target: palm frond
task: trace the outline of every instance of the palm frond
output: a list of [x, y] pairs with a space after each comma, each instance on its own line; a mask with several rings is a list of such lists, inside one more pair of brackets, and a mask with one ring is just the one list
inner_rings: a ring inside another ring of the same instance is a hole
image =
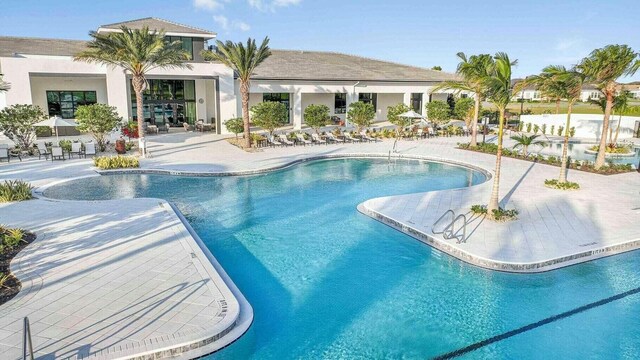
[[239, 78], [244, 81], [248, 81], [253, 74], [256, 68], [271, 55], [271, 51], [269, 47], [269, 38], [265, 37], [260, 46], [257, 46], [255, 40], [250, 38], [247, 40], [246, 44], [241, 42], [235, 43], [230, 41], [222, 42], [218, 40], [214, 51], [205, 50], [202, 54], [206, 61], [215, 61], [220, 62], [234, 70]]

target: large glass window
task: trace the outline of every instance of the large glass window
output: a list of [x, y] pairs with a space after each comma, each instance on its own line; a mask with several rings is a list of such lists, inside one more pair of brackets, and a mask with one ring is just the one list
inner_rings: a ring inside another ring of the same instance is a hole
[[[149, 79], [147, 88], [143, 93], [143, 112], [144, 120], [154, 124], [169, 124], [175, 126], [180, 126], [184, 122], [194, 124], [196, 120], [196, 107], [195, 80], [183, 80]], [[137, 121], [137, 109], [135, 93], [131, 84], [131, 92], [132, 118]]]
[[345, 114], [346, 112], [346, 107], [347, 109], [346, 102], [347, 94], [345, 93], [336, 93], [335, 95], [335, 99], [334, 103], [335, 107], [334, 113], [337, 114]]
[[67, 119], [74, 119], [76, 111], [79, 106], [86, 105], [95, 104], [97, 101], [96, 91], [46, 91], [49, 116], [58, 116]]
[[422, 114], [422, 93], [411, 93], [410, 103], [413, 110], [414, 111], [420, 114]]
[[371, 103], [377, 111], [377, 93], [359, 93], [359, 101], [366, 103]]

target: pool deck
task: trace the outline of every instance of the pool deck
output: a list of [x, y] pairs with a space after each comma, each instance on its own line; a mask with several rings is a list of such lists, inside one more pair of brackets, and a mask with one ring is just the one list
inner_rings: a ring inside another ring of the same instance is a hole
[[[195, 234], [167, 202], [155, 199], [134, 199], [103, 202], [80, 202], [37, 200], [0, 206], [0, 222], [33, 230], [41, 236], [12, 262], [12, 269], [23, 282], [24, 288], [17, 298], [0, 307], [0, 313], [9, 317], [0, 319], [0, 349], [18, 358], [22, 315], [30, 315], [37, 354], [55, 354], [62, 357], [79, 357], [89, 354], [99, 358], [132, 357], [177, 346], [175, 341], [166, 346], [145, 341], [142, 334], [159, 339], [168, 332], [200, 326], [209, 337], [224, 333], [231, 318], [241, 319], [227, 336], [183, 356], [188, 357], [213, 351], [242, 335], [251, 322], [241, 308], [249, 305]], [[610, 176], [571, 171], [568, 178], [583, 186], [579, 191], [559, 191], [543, 187], [543, 179], [557, 177], [559, 168], [504, 157], [500, 191], [502, 206], [519, 209], [519, 220], [498, 224], [476, 217], [469, 221], [467, 242], [459, 244], [430, 233], [433, 222], [447, 210], [468, 214], [470, 205], [486, 203], [491, 189], [491, 181], [468, 188], [376, 198], [358, 205], [360, 211], [461, 260], [490, 269], [518, 272], [539, 272], [640, 248], [640, 176], [637, 172]], [[388, 155], [393, 141], [373, 143], [266, 149], [251, 154], [235, 148], [218, 135], [175, 133], [148, 138], [152, 157], [141, 161], [142, 170], [179, 174], [206, 175], [260, 172], [316, 157]], [[41, 187], [84, 176], [98, 176], [88, 159], [54, 162], [29, 159], [21, 163], [0, 164], [0, 179], [23, 179]], [[471, 165], [492, 174], [495, 163], [494, 156], [455, 149], [456, 143], [470, 140], [459, 137], [400, 142], [394, 162], [414, 157]], [[161, 309], [177, 302], [161, 298], [169, 291], [173, 297], [184, 295], [185, 305], [196, 297], [209, 296], [204, 323], [192, 310], [182, 311], [183, 305], [172, 307], [164, 314]], [[111, 307], [100, 303], [124, 291], [131, 307]], [[200, 343], [202, 338], [186, 332], [179, 345]], [[217, 322], [214, 314], [219, 314], [223, 299], [228, 305], [224, 319]], [[185, 294], [188, 290], [171, 293], [172, 288], [191, 289], [200, 286], [198, 295]], [[93, 304], [90, 290], [99, 291], [98, 305]], [[150, 269], [191, 269], [157, 273]], [[79, 298], [82, 304], [72, 304], [68, 298]], [[233, 316], [234, 298], [240, 311]], [[146, 315], [145, 308], [155, 307], [151, 312], [155, 317]], [[137, 265], [150, 271], [135, 271]], [[167, 251], [181, 256], [167, 257]]]

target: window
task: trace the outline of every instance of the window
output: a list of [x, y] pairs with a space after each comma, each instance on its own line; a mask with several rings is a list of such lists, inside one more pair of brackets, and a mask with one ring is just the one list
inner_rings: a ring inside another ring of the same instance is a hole
[[96, 91], [46, 91], [47, 97], [47, 103], [49, 116], [58, 116], [67, 119], [71, 119], [75, 118], [75, 114], [78, 106], [94, 104], [97, 103]]
[[336, 93], [335, 95], [334, 108], [335, 106], [334, 114], [345, 114], [347, 106], [346, 105], [346, 100], [347, 94], [345, 93]]
[[194, 59], [193, 38], [189, 37], [169, 36], [165, 38], [168, 42], [181, 41], [182, 44], [182, 48], [187, 51], [190, 55], [189, 56], [189, 60], [193, 60]]
[[420, 114], [422, 114], [422, 93], [411, 93], [410, 104], [411, 108], [416, 112]]
[[366, 103], [370, 103], [373, 104], [375, 110], [377, 110], [377, 93], [359, 93], [359, 101]]
[[589, 98], [592, 99], [599, 99], [600, 97], [600, 93], [596, 91], [591, 91], [593, 92], [590, 92]]
[[[182, 121], [190, 124], [194, 124], [196, 120], [196, 107], [195, 80], [179, 80], [157, 79], [149, 79], [147, 88], [143, 93], [143, 115], [145, 120], [157, 125], [162, 124], [170, 124], [174, 126], [181, 126]], [[132, 118], [137, 121], [137, 107], [135, 93], [130, 83]]]

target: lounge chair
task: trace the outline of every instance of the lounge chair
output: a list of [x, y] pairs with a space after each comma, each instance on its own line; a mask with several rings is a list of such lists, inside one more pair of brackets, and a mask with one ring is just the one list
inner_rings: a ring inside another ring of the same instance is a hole
[[333, 134], [329, 132], [327, 132], [326, 135], [327, 140], [331, 142], [341, 143], [345, 143], [345, 140], [337, 137]]
[[42, 143], [37, 143], [37, 146], [39, 158], [40, 160], [43, 155], [45, 158], [45, 160], [48, 160], [48, 156], [52, 155], [51, 154], [50, 150], [48, 150], [46, 146]]
[[79, 158], [80, 157], [84, 155], [84, 153], [82, 149], [82, 143], [78, 142], [73, 142], [75, 143], [71, 143], [71, 150], [69, 153], [69, 155], [70, 159], [73, 155], [73, 154], [77, 154]]
[[295, 143], [289, 140], [285, 134], [279, 134], [279, 141], [285, 145], [288, 146], [294, 146], [295, 144]]
[[186, 132], [190, 131], [191, 129], [190, 125], [186, 122], [182, 122], [184, 123], [182, 124]]
[[325, 146], [328, 142], [327, 141], [322, 139], [317, 133], [315, 133], [311, 135], [312, 137], [312, 141], [319, 144], [325, 144]]
[[345, 135], [345, 140], [348, 141], [355, 143], [358, 142], [362, 142], [362, 140], [358, 138], [354, 137], [349, 133], [346, 133], [345, 131], [344, 137]]
[[426, 135], [423, 129], [421, 128], [419, 129], [418, 129], [416, 133], [416, 137], [419, 139], [425, 138], [426, 136]]
[[296, 137], [297, 141], [301, 143], [305, 146], [308, 144], [309, 145], [313, 144], [312, 143], [310, 140], [306, 140], [302, 134], [296, 134]]
[[65, 160], [65, 159], [62, 147], [52, 147], [51, 150], [51, 155], [52, 161], [57, 159], [60, 160]]
[[428, 129], [428, 136], [430, 137], [434, 137], [438, 136], [434, 129], [431, 127], [429, 128]]
[[276, 147], [277, 146], [283, 146], [283, 144], [275, 139], [273, 136], [269, 136], [268, 135], [267, 140], [270, 146]]
[[89, 142], [85, 144], [85, 148], [84, 153], [85, 158], [89, 155], [95, 156], [96, 154], [96, 150], [95, 143], [91, 142]]
[[162, 124], [158, 126], [158, 132], [164, 132], [169, 133], [169, 125], [167, 124]]
[[366, 133], [366, 131], [361, 131], [360, 136], [361, 134], [361, 139], [364, 141], [372, 142], [376, 142], [377, 140], [377, 139], [373, 137], [369, 137]]

